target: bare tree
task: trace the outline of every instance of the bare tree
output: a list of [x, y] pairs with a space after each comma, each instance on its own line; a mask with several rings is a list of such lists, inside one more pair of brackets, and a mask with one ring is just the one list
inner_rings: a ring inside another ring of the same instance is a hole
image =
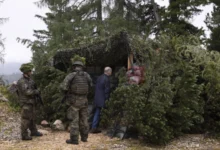
[[4, 39], [2, 39], [2, 34], [0, 34], [0, 63], [4, 63], [4, 42], [3, 44]]
[[[5, 56], [4, 51], [5, 47], [4, 46], [4, 38], [3, 40], [2, 35], [0, 31], [0, 63], [4, 63], [4, 54]], [[7, 18], [0, 18], [0, 25], [3, 24], [6, 20], [7, 22]], [[0, 4], [4, 2], [2, 1], [0, 1]]]

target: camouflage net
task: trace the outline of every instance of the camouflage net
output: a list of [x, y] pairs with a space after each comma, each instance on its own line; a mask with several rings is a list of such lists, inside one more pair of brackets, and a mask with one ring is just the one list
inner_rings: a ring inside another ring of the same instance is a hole
[[55, 68], [59, 69], [64, 71], [71, 66], [72, 62], [71, 63], [71, 59], [73, 55], [77, 55], [82, 56], [86, 58], [85, 62], [87, 66], [104, 66], [102, 65], [109, 66], [113, 66], [117, 65], [120, 66], [124, 66], [128, 63], [127, 62], [128, 53], [131, 49], [129, 45], [130, 42], [128, 36], [126, 32], [121, 32], [111, 37], [104, 40], [99, 41], [94, 44], [88, 45], [80, 48], [72, 49], [60, 50], [55, 54], [53, 64]]

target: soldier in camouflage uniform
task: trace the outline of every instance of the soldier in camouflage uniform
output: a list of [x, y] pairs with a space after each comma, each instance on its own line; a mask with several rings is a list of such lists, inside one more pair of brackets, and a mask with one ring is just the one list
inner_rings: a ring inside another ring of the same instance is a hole
[[86, 142], [87, 142], [88, 134], [89, 130], [88, 117], [88, 102], [87, 97], [89, 86], [92, 86], [92, 80], [89, 74], [88, 73], [83, 71], [83, 67], [84, 65], [82, 61], [77, 61], [73, 62], [73, 67], [74, 71], [66, 76], [66, 77], [61, 85], [61, 90], [66, 93], [67, 93], [67, 96], [66, 103], [69, 107], [67, 111], [67, 118], [71, 121], [70, 126], [70, 139], [65, 141], [68, 144], [78, 144], [78, 140], [79, 134], [80, 132], [81, 140], [81, 141]]
[[20, 71], [23, 72], [23, 77], [20, 78], [17, 83], [17, 87], [19, 96], [19, 101], [22, 109], [21, 116], [21, 134], [22, 140], [32, 140], [32, 137], [31, 138], [28, 134], [27, 128], [28, 129], [31, 131], [31, 136], [42, 136], [43, 135], [39, 132], [37, 130], [35, 122], [35, 110], [36, 104], [35, 95], [40, 93], [39, 92], [34, 86], [35, 85], [34, 81], [30, 78], [32, 69], [33, 69], [33, 64], [29, 63], [25, 64], [22, 64], [20, 68]]

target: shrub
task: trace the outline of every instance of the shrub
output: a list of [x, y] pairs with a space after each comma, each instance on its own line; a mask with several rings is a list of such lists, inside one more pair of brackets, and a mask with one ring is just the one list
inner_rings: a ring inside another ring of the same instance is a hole
[[[105, 110], [103, 119], [111, 118], [110, 125], [116, 120], [120, 119], [118, 114], [123, 113], [123, 118], [120, 122], [128, 126], [136, 129], [140, 135], [144, 137], [145, 141], [155, 144], [165, 144], [175, 137], [179, 136], [184, 133], [190, 131], [196, 125], [201, 125], [203, 122], [203, 110], [204, 102], [200, 97], [203, 87], [203, 83], [197, 84], [200, 69], [194, 54], [199, 50], [204, 50], [198, 46], [198, 42], [194, 39], [188, 40], [183, 37], [176, 37], [162, 36], [155, 41], [148, 41], [148, 43], [140, 42], [135, 44], [140, 45], [140, 49], [137, 50], [141, 57], [137, 58], [139, 63], [144, 64], [146, 68], [145, 79], [145, 83], [141, 85], [128, 85], [122, 84], [112, 93], [110, 101], [108, 103], [108, 111]], [[159, 49], [159, 51], [155, 51], [155, 49]], [[142, 50], [144, 46], [146, 49]]]
[[0, 93], [2, 93], [4, 97], [5, 96], [8, 100], [9, 101], [8, 103], [12, 111], [19, 112], [21, 108], [20, 109], [19, 100], [17, 93], [13, 93], [9, 92], [9, 89], [8, 91], [7, 86], [0, 86]]

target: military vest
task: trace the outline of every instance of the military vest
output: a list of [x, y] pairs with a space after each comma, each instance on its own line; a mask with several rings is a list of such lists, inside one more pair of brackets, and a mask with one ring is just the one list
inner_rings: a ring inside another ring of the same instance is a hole
[[84, 95], [88, 94], [89, 87], [88, 82], [88, 78], [85, 72], [81, 71], [77, 71], [76, 74], [73, 79], [70, 86], [70, 93], [75, 94]]

